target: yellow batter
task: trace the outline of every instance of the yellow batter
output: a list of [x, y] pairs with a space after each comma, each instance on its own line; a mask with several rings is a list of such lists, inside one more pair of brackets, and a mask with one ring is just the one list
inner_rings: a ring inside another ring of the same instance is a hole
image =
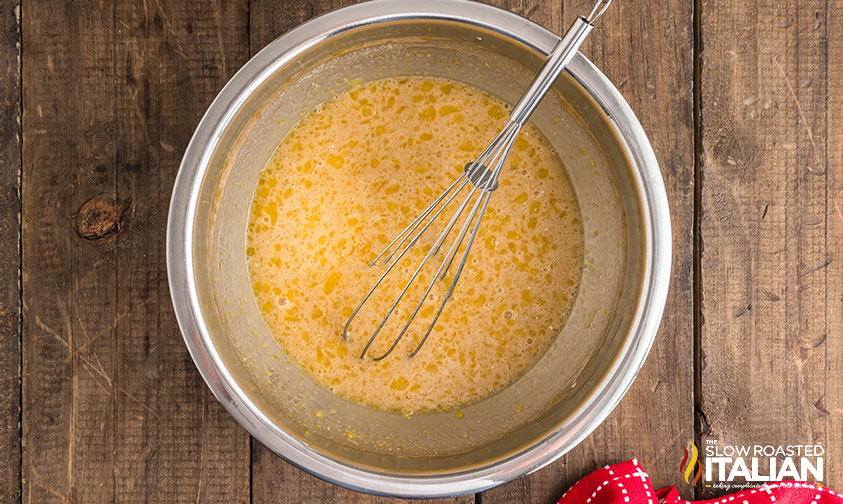
[[[261, 312], [287, 356], [316, 381], [342, 397], [376, 408], [408, 412], [446, 410], [481, 399], [517, 379], [547, 350], [568, 315], [579, 283], [582, 259], [582, 227], [578, 206], [561, 162], [539, 132], [529, 125], [522, 131], [502, 173], [499, 189], [494, 193], [456, 291], [420, 354], [407, 358], [425, 333], [452, 275], [439, 283], [397, 349], [386, 360], [359, 359], [363, 347], [409, 276], [434, 241], [451, 212], [429, 231], [356, 317], [344, 342], [341, 335], [346, 320], [383, 270], [367, 264], [474, 159], [505, 123], [509, 113], [502, 102], [475, 88], [447, 80], [413, 77], [370, 82], [338, 95], [301, 120], [278, 147], [260, 176], [248, 223], [247, 250], [252, 286]], [[368, 356], [380, 355], [403, 326], [439, 263], [432, 260], [373, 345]]]

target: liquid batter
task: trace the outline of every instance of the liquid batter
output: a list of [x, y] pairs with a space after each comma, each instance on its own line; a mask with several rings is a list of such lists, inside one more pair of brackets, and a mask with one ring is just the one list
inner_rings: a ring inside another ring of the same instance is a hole
[[578, 287], [582, 263], [582, 225], [576, 200], [560, 160], [540, 133], [529, 124], [522, 130], [503, 170], [498, 191], [494, 192], [456, 290], [419, 355], [407, 359], [426, 331], [456, 269], [437, 285], [394, 353], [378, 363], [370, 358], [384, 352], [408, 319], [452, 240], [429, 263], [381, 332], [365, 360], [359, 358], [365, 343], [466, 193], [465, 189], [370, 299], [351, 325], [347, 342], [341, 338], [345, 322], [384, 269], [367, 264], [473, 160], [504, 125], [509, 115], [505, 104], [478, 89], [448, 80], [412, 77], [373, 81], [339, 94], [302, 119], [281, 142], [260, 176], [248, 222], [247, 253], [252, 287], [264, 319], [287, 356], [318, 383], [340, 396], [374, 408], [408, 412], [448, 410], [486, 397], [517, 379], [548, 349], [568, 315]]

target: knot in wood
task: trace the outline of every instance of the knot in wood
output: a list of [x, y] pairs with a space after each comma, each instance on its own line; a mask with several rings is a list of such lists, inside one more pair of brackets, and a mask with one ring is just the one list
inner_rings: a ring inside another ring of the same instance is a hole
[[78, 211], [76, 217], [76, 231], [81, 238], [94, 241], [109, 238], [120, 232], [125, 226], [125, 215], [131, 204], [127, 203], [122, 204], [114, 198], [105, 195], [101, 195], [88, 200]]

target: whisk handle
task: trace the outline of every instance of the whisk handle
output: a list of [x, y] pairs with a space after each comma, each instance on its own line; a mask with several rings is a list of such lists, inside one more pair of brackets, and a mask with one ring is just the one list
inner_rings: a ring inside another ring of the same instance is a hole
[[594, 26], [586, 17], [580, 16], [557, 44], [525, 93], [513, 109], [510, 115], [510, 120], [520, 126], [524, 125], [560, 74], [573, 57]]

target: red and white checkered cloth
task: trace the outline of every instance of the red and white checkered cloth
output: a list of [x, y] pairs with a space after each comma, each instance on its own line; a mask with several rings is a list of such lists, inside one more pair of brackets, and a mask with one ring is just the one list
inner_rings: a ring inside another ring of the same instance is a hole
[[767, 483], [758, 488], [749, 489], [727, 496], [709, 500], [692, 502], [681, 499], [676, 488], [671, 487], [656, 491], [636, 459], [602, 468], [592, 473], [578, 482], [559, 500], [557, 504], [754, 504], [843, 504], [843, 497], [838, 493], [830, 489], [806, 482], [786, 481]]

